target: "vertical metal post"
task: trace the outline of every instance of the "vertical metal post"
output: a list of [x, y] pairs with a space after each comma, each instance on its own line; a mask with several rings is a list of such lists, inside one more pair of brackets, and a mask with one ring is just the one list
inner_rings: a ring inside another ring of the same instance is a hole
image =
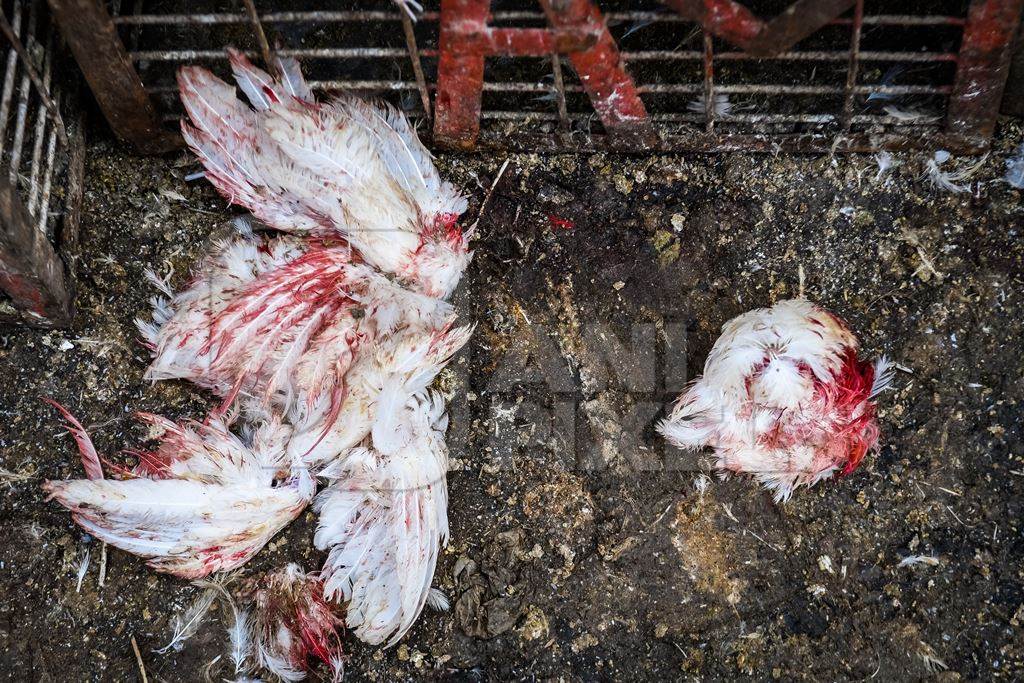
[[854, 98], [854, 89], [858, 78], [860, 45], [863, 21], [863, 0], [857, 0], [854, 7], [847, 77], [844, 90], [844, 98], [841, 123], [843, 135], [849, 133], [852, 121]]
[[703, 30], [703, 60], [704, 72], [703, 89], [705, 124], [706, 132], [713, 133], [715, 117], [714, 71], [713, 58], [713, 37], [707, 30]]
[[111, 18], [99, 0], [48, 0], [49, 6], [66, 42], [71, 50], [110, 126], [119, 137], [132, 143], [143, 152], [152, 153], [164, 152], [182, 145], [180, 138], [161, 127], [157, 112], [130, 60]]
[[1013, 41], [1020, 22], [1022, 0], [974, 0], [970, 6], [959, 53], [957, 70], [949, 103], [946, 122], [947, 132], [962, 139], [967, 145], [980, 148], [986, 146], [994, 130], [1008, 71]]
[[480, 129], [481, 102], [484, 72], [484, 46], [475, 36], [485, 30], [490, 16], [489, 0], [442, 0], [441, 5], [437, 89], [435, 99], [434, 142], [442, 146], [460, 149], [471, 149], [475, 143]]
[[64, 266], [44, 232], [37, 228], [5, 174], [0, 174], [0, 286], [9, 296], [14, 307], [24, 312], [30, 324], [50, 327], [69, 324], [71, 315], [71, 300], [64, 279]]

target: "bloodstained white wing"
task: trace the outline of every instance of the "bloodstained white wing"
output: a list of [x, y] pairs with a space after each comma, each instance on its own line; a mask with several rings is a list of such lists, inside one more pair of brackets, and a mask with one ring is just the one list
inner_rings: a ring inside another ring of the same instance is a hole
[[186, 578], [193, 578], [241, 566], [305, 508], [309, 501], [298, 486], [248, 486], [204, 484], [193, 481], [171, 479], [157, 480], [139, 478], [124, 480], [78, 480], [45, 482], [44, 488], [50, 496], [72, 512], [74, 520], [88, 533], [116, 547], [144, 558], [155, 569]]
[[204, 274], [169, 301], [158, 300], [153, 323], [140, 323], [140, 327], [155, 356], [146, 376], [150, 379], [186, 378], [212, 390], [229, 404], [239, 395], [250, 397], [257, 406], [275, 403], [280, 410], [287, 410], [293, 400], [300, 399], [313, 404], [322, 394], [339, 399], [342, 379], [361, 340], [358, 321], [352, 316], [356, 301], [367, 280], [376, 277], [365, 267], [351, 262], [348, 248], [308, 246], [293, 238], [257, 239], [240, 237], [218, 246], [199, 270]]
[[427, 150], [422, 146], [403, 114], [386, 105], [371, 104], [345, 95], [328, 104], [309, 101], [307, 91], [293, 96], [294, 67], [285, 70], [283, 83], [275, 82], [236, 51], [229, 54], [236, 80], [255, 110], [230, 97], [231, 88], [204, 69], [186, 66], [179, 74], [179, 90], [192, 124], [183, 124], [183, 135], [204, 165], [207, 177], [228, 200], [246, 207], [267, 224], [284, 231], [345, 238], [370, 264], [394, 274], [424, 293], [443, 298], [453, 290], [470, 259], [467, 236], [457, 227], [457, 219], [466, 209], [466, 200], [453, 185], [441, 180]]

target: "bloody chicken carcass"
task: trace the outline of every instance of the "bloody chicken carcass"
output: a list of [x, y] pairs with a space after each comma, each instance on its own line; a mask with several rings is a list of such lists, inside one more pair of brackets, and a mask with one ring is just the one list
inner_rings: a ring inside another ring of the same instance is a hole
[[311, 501], [318, 479], [329, 483], [316, 502], [320, 517], [315, 543], [330, 551], [319, 590], [345, 608], [347, 626], [369, 643], [394, 642], [408, 630], [428, 598], [438, 552], [448, 533], [444, 402], [427, 387], [469, 337], [472, 328], [458, 325], [447, 299], [470, 261], [469, 238], [456, 223], [467, 202], [454, 186], [440, 178], [430, 156], [400, 111], [345, 96], [317, 103], [293, 60], [277, 59], [277, 80], [231, 50], [230, 66], [249, 103], [237, 99], [235, 89], [200, 67], [184, 67], [179, 74], [181, 97], [191, 121], [183, 123], [183, 136], [202, 161], [207, 179], [230, 201], [247, 209], [264, 225], [287, 235], [241, 234], [215, 245], [180, 293], [154, 277], [164, 293], [155, 299], [152, 322], [139, 322], [143, 340], [155, 355], [147, 375], [150, 379], [188, 379], [216, 394], [221, 404], [201, 423], [175, 423], [147, 416], [165, 429], [163, 444], [116, 480], [48, 482], [46, 488], [90, 532], [118, 547], [145, 557], [155, 569], [192, 577], [241, 565]]
[[877, 446], [879, 432], [873, 399], [892, 382], [892, 365], [883, 357], [871, 364], [858, 358], [858, 340], [842, 320], [806, 299], [792, 299], [742, 314], [725, 324], [709, 355], [702, 376], [690, 385], [657, 429], [674, 445], [689, 450], [712, 447], [720, 471], [752, 474], [780, 500], [787, 500], [797, 486], [814, 484], [837, 473], [848, 474], [858, 467], [866, 453]]

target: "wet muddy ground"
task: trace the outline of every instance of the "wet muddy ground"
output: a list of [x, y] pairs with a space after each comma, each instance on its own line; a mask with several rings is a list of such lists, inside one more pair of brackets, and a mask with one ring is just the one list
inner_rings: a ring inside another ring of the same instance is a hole
[[[480, 220], [475, 259], [455, 298], [464, 318], [478, 323], [475, 337], [440, 380], [451, 406], [450, 542], [434, 582], [453, 599], [450, 613], [426, 612], [399, 646], [383, 651], [348, 639], [350, 680], [451, 676], [469, 679], [803, 678], [820, 680], [969, 679], [1024, 676], [1021, 515], [1024, 463], [1020, 418], [1024, 335], [1023, 194], [1001, 181], [1004, 158], [1021, 140], [1020, 129], [1008, 123], [968, 194], [937, 193], [920, 179], [926, 155], [897, 155], [898, 166], [880, 179], [872, 157], [699, 156], [638, 158], [513, 155]], [[151, 296], [142, 269], [172, 270], [180, 283], [213, 231], [233, 214], [203, 181], [183, 181], [194, 166], [186, 155], [143, 159], [102, 140], [89, 148], [79, 274], [79, 310], [74, 330], [46, 333], [10, 328], [0, 333], [0, 486], [0, 675], [10, 680], [131, 680], [139, 676], [133, 637], [150, 681], [229, 680], [223, 619], [216, 608], [180, 652], [154, 653], [170, 639], [170, 621], [193, 601], [200, 590], [149, 570], [135, 557], [109, 549], [104, 586], [98, 584], [101, 549], [40, 493], [42, 479], [82, 476], [71, 442], [42, 396], [58, 398], [88, 425], [100, 450], [112, 454], [146, 439], [131, 412], [144, 409], [175, 417], [200, 417], [210, 399], [182, 382], [149, 385], [140, 379], [148, 359], [132, 324]], [[885, 352], [901, 364], [895, 388], [880, 399], [883, 447], [851, 476], [804, 490], [780, 506], [748, 479], [705, 480], [705, 459], [666, 448], [652, 429], [664, 406], [699, 369], [723, 322], [744, 310], [798, 294], [802, 272], [806, 294], [848, 320], [871, 357]], [[322, 558], [310, 545], [314, 516], [308, 512], [246, 566], [237, 584], [291, 560], [315, 570]], [[443, 157], [438, 161], [472, 196], [472, 221], [505, 156]], [[92, 561], [77, 591], [77, 567], [88, 549]]]

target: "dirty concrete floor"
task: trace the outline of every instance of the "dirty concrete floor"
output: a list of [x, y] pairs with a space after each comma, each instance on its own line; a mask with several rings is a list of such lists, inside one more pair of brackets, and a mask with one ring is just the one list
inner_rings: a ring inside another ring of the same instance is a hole
[[[473, 679], [594, 678], [970, 679], [1024, 676], [1021, 510], [1024, 468], [1019, 412], [1022, 398], [1022, 194], [999, 181], [1005, 156], [1021, 140], [1020, 128], [1007, 124], [969, 194], [938, 194], [920, 180], [924, 155], [897, 155], [898, 166], [879, 180], [874, 159], [742, 155], [633, 158], [514, 155], [480, 223], [476, 257], [456, 297], [464, 319], [478, 322], [475, 337], [442, 379], [452, 410], [451, 541], [434, 580], [454, 601], [451, 613], [426, 612], [400, 646], [384, 651], [348, 639], [348, 678], [382, 680], [432, 675]], [[180, 652], [156, 653], [170, 638], [170, 623], [200, 592], [185, 582], [154, 573], [133, 556], [109, 549], [105, 585], [98, 586], [99, 550], [40, 492], [42, 479], [81, 476], [72, 443], [40, 396], [53, 396], [78, 414], [104, 452], [113, 454], [146, 438], [130, 414], [140, 408], [174, 417], [201, 417], [210, 399], [183, 383], [146, 384], [140, 379], [147, 360], [131, 322], [147, 309], [146, 266], [184, 277], [212, 231], [232, 213], [203, 181], [188, 183], [189, 157], [139, 158], [113, 143], [97, 142], [89, 150], [79, 277], [79, 311], [74, 330], [48, 333], [6, 328], [0, 337], [2, 503], [0, 514], [0, 675], [10, 680], [132, 680], [138, 676], [133, 637], [151, 681], [228, 679], [223, 618], [216, 609]], [[801, 491], [782, 506], [747, 479], [713, 480], [702, 493], [705, 459], [667, 449], [652, 429], [665, 404], [700, 367], [723, 322], [744, 310], [797, 295], [802, 270], [806, 294], [848, 320], [870, 356], [886, 352], [901, 365], [895, 388], [879, 402], [884, 446], [850, 477]], [[239, 583], [291, 560], [315, 570], [322, 558], [309, 544], [315, 517], [309, 512], [246, 566]], [[503, 158], [441, 157], [443, 170], [471, 193], [473, 217]], [[93, 559], [77, 592], [76, 569], [88, 549]], [[910, 555], [929, 560], [900, 567]]]

